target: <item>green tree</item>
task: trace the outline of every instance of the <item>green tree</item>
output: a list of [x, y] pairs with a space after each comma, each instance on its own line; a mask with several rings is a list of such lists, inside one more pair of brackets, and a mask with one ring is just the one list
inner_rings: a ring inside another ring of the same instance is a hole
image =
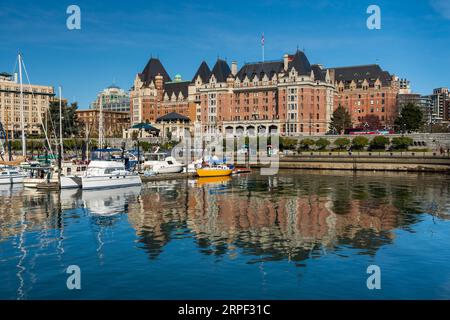
[[423, 112], [419, 106], [412, 103], [407, 103], [402, 109], [400, 114], [395, 121], [395, 125], [398, 127], [399, 131], [405, 132], [418, 130], [422, 126], [423, 120]]
[[[71, 103], [69, 107], [66, 100], [63, 100], [61, 105], [62, 121], [62, 129], [64, 138], [73, 137], [77, 136], [80, 131], [80, 123], [79, 123], [76, 111], [78, 110], [77, 102]], [[46, 120], [52, 123], [48, 123], [48, 127], [52, 135], [59, 137], [60, 116], [59, 109], [59, 100], [57, 99], [50, 102], [49, 109], [50, 119]]]
[[357, 150], [361, 150], [365, 148], [369, 143], [369, 139], [363, 136], [356, 136], [352, 141], [352, 147]]
[[390, 139], [384, 136], [375, 136], [370, 143], [370, 148], [376, 150], [385, 150], [386, 146], [389, 144], [390, 140]]
[[315, 141], [315, 143], [316, 147], [320, 150], [324, 150], [330, 145], [330, 141], [327, 139], [323, 138], [319, 138], [319, 139]]
[[343, 150], [347, 148], [351, 145], [351, 143], [350, 139], [346, 138], [339, 138], [334, 141], [334, 144], [339, 150]]
[[362, 116], [361, 123], [361, 127], [364, 127], [364, 125], [367, 125], [366, 129], [371, 130], [373, 130], [380, 129], [382, 126], [381, 122], [378, 116], [371, 114], [370, 114], [363, 117]]
[[312, 146], [316, 145], [315, 144], [315, 141], [311, 139], [307, 138], [300, 141], [300, 150], [310, 150]]
[[347, 128], [351, 127], [352, 123], [351, 116], [347, 110], [347, 109], [340, 105], [339, 105], [333, 113], [331, 120], [330, 127], [331, 129], [336, 131], [337, 133], [341, 133]]
[[413, 139], [408, 137], [396, 137], [392, 139], [392, 145], [393, 149], [400, 150], [407, 150], [409, 146], [411, 146], [413, 143]]

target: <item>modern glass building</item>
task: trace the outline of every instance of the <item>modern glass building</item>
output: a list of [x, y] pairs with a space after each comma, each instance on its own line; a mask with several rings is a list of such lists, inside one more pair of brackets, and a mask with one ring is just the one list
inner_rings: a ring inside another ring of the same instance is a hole
[[101, 102], [103, 110], [125, 112], [130, 112], [130, 97], [128, 93], [119, 87], [115, 85], [111, 85], [98, 94], [96, 100], [92, 102], [90, 108], [93, 109], [99, 109]]

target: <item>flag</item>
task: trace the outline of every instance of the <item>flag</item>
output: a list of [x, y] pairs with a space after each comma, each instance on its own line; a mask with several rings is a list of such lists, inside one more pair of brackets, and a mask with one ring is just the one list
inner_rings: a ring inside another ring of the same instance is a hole
[[264, 45], [265, 40], [264, 37], [264, 33], [262, 33], [261, 44], [263, 47]]

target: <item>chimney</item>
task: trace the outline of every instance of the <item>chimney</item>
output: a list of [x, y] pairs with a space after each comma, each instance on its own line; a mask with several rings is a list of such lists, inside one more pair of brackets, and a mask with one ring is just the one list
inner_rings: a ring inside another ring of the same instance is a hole
[[231, 72], [233, 76], [237, 76], [236, 75], [238, 71], [237, 67], [237, 63], [236, 61], [232, 61]]
[[283, 58], [284, 66], [284, 70], [287, 71], [288, 69], [288, 62], [289, 58], [288, 54], [284, 54]]

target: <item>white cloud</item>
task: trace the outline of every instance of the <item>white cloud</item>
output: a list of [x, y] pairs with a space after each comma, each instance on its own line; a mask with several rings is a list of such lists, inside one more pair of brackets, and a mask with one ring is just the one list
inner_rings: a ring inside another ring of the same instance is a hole
[[446, 19], [450, 19], [450, 0], [430, 0], [430, 3], [431, 5], [434, 9], [436, 11], [443, 17]]

